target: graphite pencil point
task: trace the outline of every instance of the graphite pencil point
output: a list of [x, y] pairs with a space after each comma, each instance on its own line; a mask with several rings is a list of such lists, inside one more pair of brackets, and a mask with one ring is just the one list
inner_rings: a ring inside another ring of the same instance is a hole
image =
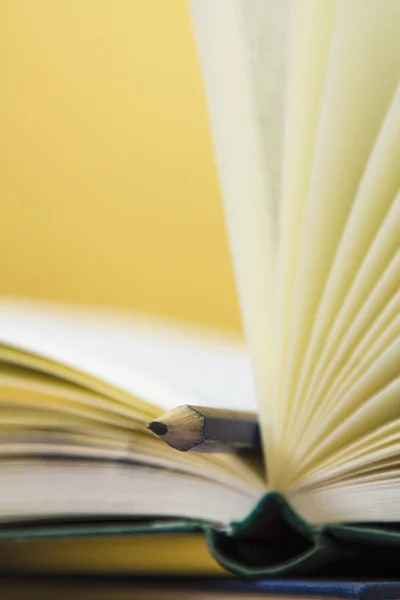
[[168, 428], [165, 424], [158, 421], [151, 421], [147, 426], [152, 432], [158, 436], [162, 436], [166, 434], [168, 432]]

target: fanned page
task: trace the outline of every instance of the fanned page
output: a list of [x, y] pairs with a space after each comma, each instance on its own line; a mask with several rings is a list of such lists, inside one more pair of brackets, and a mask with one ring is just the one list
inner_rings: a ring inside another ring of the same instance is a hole
[[203, 333], [125, 313], [105, 312], [3, 299], [0, 304], [0, 509], [2, 520], [62, 517], [149, 515], [194, 519], [227, 525], [230, 520], [246, 516], [266, 487], [261, 474], [242, 458], [225, 455], [197, 455], [175, 452], [146, 429], [147, 422], [173, 406], [189, 403], [240, 409], [245, 398], [255, 410], [253, 383], [247, 354], [241, 343], [232, 338]]
[[[400, 482], [400, 251], [400, 3], [395, 0], [306, 0], [287, 3], [231, 0], [191, 0], [192, 14], [202, 69], [244, 321], [253, 358], [268, 467], [268, 486], [283, 492], [302, 516], [311, 522], [370, 521], [400, 521], [398, 493]], [[265, 104], [278, 97], [272, 62], [281, 68], [282, 110], [275, 113], [283, 121], [268, 131], [260, 125]], [[279, 153], [271, 165], [264, 148], [274, 142], [267, 138], [282, 135], [273, 145]], [[252, 38], [250, 23], [257, 17], [265, 26], [255, 42]], [[263, 93], [258, 78], [265, 77], [270, 94]], [[280, 26], [288, 12], [287, 28]]]

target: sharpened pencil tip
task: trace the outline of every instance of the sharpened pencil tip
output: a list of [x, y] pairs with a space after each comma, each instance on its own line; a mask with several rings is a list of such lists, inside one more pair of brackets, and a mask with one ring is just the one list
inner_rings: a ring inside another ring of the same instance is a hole
[[153, 433], [159, 436], [163, 436], [164, 435], [168, 432], [168, 428], [167, 427], [164, 423], [156, 421], [151, 421], [147, 426]]

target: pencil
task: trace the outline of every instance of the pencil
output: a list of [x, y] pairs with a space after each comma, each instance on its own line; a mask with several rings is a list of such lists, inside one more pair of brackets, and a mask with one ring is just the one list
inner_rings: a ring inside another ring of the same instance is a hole
[[207, 452], [221, 452], [244, 451], [256, 454], [261, 453], [261, 447], [259, 425], [257, 415], [253, 413], [185, 405], [170, 410], [155, 421], [150, 422], [147, 426], [151, 431], [170, 446], [180, 451]]

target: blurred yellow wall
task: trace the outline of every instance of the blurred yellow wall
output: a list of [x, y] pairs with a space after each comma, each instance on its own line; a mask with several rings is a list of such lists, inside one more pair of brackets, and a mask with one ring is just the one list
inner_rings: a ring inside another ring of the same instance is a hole
[[0, 0], [0, 293], [96, 304], [131, 307], [236, 330], [240, 328], [216, 175], [213, 164], [206, 112], [186, 0]]

